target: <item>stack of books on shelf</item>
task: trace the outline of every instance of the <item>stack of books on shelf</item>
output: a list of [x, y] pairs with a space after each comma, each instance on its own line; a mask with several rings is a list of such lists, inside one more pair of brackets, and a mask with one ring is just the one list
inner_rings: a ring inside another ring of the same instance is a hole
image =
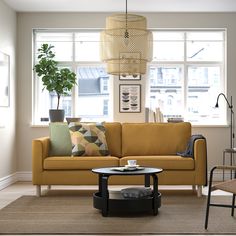
[[182, 117], [169, 117], [167, 120], [167, 122], [177, 123], [180, 122], [184, 122], [184, 118]]

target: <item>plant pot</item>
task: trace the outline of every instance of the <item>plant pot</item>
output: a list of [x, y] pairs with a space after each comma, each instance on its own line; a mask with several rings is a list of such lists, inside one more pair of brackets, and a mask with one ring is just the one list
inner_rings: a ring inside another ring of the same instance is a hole
[[64, 122], [65, 112], [64, 110], [60, 109], [50, 109], [49, 112], [49, 117], [51, 122]]

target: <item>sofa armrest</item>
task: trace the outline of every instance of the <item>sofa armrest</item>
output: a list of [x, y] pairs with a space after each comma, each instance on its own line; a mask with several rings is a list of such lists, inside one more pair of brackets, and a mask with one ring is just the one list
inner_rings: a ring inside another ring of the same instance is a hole
[[204, 185], [207, 185], [207, 151], [206, 140], [204, 139], [199, 139], [194, 142], [194, 152], [195, 168], [196, 174], [197, 172], [195, 179], [196, 177], [196, 183]]
[[43, 172], [43, 162], [46, 157], [48, 157], [50, 140], [49, 137], [41, 137], [43, 138], [39, 138], [32, 140], [32, 180], [33, 184], [37, 184], [37, 183], [40, 178], [40, 173]]

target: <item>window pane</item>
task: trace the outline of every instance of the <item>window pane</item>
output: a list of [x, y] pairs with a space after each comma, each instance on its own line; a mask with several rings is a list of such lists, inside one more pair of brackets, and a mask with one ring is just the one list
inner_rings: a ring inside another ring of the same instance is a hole
[[[155, 64], [151, 67], [149, 72], [151, 85], [150, 90], [151, 108], [159, 107], [166, 117], [171, 116], [178, 117], [179, 114], [184, 116], [184, 120], [197, 124], [222, 124], [226, 125], [226, 108], [225, 104], [220, 104], [219, 110], [214, 108], [217, 96], [221, 92], [225, 92], [225, 80], [224, 76], [225, 64], [225, 31], [197, 31], [169, 32], [154, 32], [154, 58]], [[174, 82], [170, 88], [170, 81], [174, 78], [179, 78], [180, 84]], [[175, 65], [176, 73], [170, 70], [170, 64]], [[167, 68], [171, 72], [167, 74]], [[175, 76], [171, 77], [172, 72]], [[175, 106], [170, 105], [175, 104]]]
[[220, 81], [220, 67], [202, 67], [192, 66], [188, 68], [188, 88], [187, 111], [187, 117], [188, 121], [192, 122], [196, 122], [200, 124], [217, 124], [225, 122], [225, 112], [222, 112], [222, 110], [216, 109], [214, 108], [216, 101], [217, 96], [221, 90]]
[[[64, 109], [65, 111], [65, 117], [71, 117], [72, 115], [72, 101], [71, 96], [62, 96], [60, 99], [60, 109]], [[55, 93], [51, 93], [50, 96], [50, 101], [51, 99], [50, 104], [51, 108], [55, 109], [57, 105], [57, 97]]]
[[[35, 114], [36, 123], [38, 123], [42, 121], [42, 118], [48, 118], [49, 120], [49, 109], [56, 109], [57, 105], [57, 97], [55, 93], [49, 93], [45, 88], [43, 91], [43, 88], [41, 80], [39, 80], [38, 92], [38, 96], [36, 97], [41, 98], [37, 100], [37, 108]], [[60, 105], [59, 109], [64, 109], [65, 111], [65, 117], [71, 117], [72, 115], [72, 101], [71, 96], [62, 96], [60, 99]]]
[[183, 61], [184, 59], [184, 33], [182, 32], [153, 32], [153, 60], [156, 61], [160, 60], [161, 61]]
[[156, 41], [175, 41], [182, 40], [180, 41], [184, 40], [184, 33], [182, 32], [172, 32], [168, 31], [170, 32], [164, 31], [166, 32], [153, 32], [153, 40]]
[[100, 33], [96, 32], [97, 33], [76, 33], [75, 36], [75, 60], [78, 61], [100, 61], [99, 46], [100, 37]]
[[178, 117], [183, 116], [183, 87], [182, 89], [183, 81], [183, 72], [182, 67], [176, 66], [160, 66], [156, 67], [152, 66], [150, 69], [150, 99], [151, 109], [155, 110], [155, 109], [159, 107], [164, 116], [165, 120], [169, 117]]
[[201, 40], [199, 41], [204, 40], [204, 41], [206, 40], [217, 41], [215, 40], [219, 41], [223, 41], [224, 37], [224, 36], [223, 32], [187, 32], [187, 40]]
[[204, 42], [190, 41], [192, 42], [187, 42], [187, 60], [190, 61], [222, 61], [223, 59], [223, 43], [221, 42]]
[[183, 61], [184, 59], [184, 42], [153, 42], [153, 61]]
[[108, 119], [109, 112], [108, 110], [109, 104], [108, 106], [109, 100], [109, 90], [108, 85], [109, 77], [105, 70], [105, 68], [100, 66], [88, 67], [90, 66], [81, 66], [77, 68], [77, 73], [79, 88], [79, 93], [77, 107], [78, 105], [78, 116], [83, 118], [83, 120], [94, 120], [92, 119], [103, 121]]
[[54, 46], [53, 51], [55, 52], [56, 56], [55, 55], [55, 60], [60, 61], [72, 61], [73, 59], [73, 33], [59, 32], [46, 32], [40, 33], [40, 32], [36, 34], [36, 53], [39, 47], [40, 48], [42, 44], [46, 43]]
[[56, 42], [46, 41], [44, 42], [37, 42], [36, 45], [36, 52], [41, 46], [41, 45], [45, 43], [53, 46], [55, 47], [51, 50], [55, 53], [55, 57], [54, 60], [59, 61], [72, 61], [73, 59], [73, 53], [72, 55], [73, 46], [72, 42]]
[[54, 42], [72, 42], [73, 40], [73, 33], [59, 32], [37, 32], [35, 38], [37, 42], [43, 42], [47, 41]]

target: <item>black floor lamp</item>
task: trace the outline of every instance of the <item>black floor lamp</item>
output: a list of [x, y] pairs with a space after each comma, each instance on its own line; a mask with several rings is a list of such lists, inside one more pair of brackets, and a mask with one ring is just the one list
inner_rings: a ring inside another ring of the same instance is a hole
[[[230, 98], [230, 103], [224, 93], [220, 93], [217, 97], [217, 101], [215, 107], [217, 108], [219, 107], [218, 103], [220, 96], [223, 96], [227, 103], [231, 113], [230, 118], [230, 149], [225, 149], [224, 152], [224, 156], [226, 151], [227, 152], [230, 153], [231, 163], [232, 166], [233, 154], [234, 153], [236, 153], [236, 149], [234, 149], [234, 140], [235, 136], [234, 131], [234, 113], [233, 109], [232, 96]], [[232, 177], [232, 172], [231, 174], [231, 179]], [[236, 177], [236, 172], [235, 175]], [[225, 156], [224, 157], [225, 159]]]

